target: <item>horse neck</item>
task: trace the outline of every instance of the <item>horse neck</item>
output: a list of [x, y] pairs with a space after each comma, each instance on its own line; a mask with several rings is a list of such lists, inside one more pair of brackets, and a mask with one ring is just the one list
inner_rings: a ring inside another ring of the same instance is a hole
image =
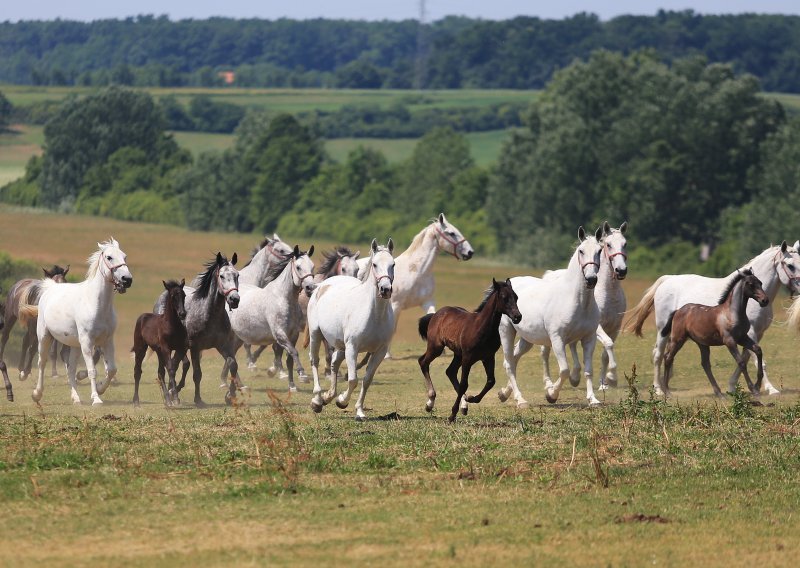
[[296, 299], [301, 287], [295, 285], [293, 279], [293, 265], [294, 261], [290, 260], [279, 276], [267, 285], [279, 295], [289, 298], [293, 296]]
[[486, 333], [491, 333], [498, 330], [503, 313], [500, 309], [499, 302], [499, 297], [497, 293], [493, 292], [479, 313], [477, 311], [477, 317], [473, 323], [479, 337], [483, 337]]
[[239, 271], [240, 282], [244, 284], [249, 284], [261, 287], [265, 286], [265, 280], [269, 269], [272, 263], [271, 262], [272, 255], [267, 252], [267, 245], [256, 253], [248, 265]]
[[567, 270], [564, 274], [565, 283], [566, 283], [564, 294], [573, 298], [576, 304], [582, 308], [586, 308], [594, 299], [594, 290], [586, 287], [585, 281], [578, 257], [577, 250], [570, 260]]
[[616, 278], [610, 261], [604, 252], [601, 257], [600, 269], [598, 273], [598, 281], [595, 290], [595, 296], [599, 296], [598, 292], [604, 293], [607, 296], [622, 290], [621, 281]]
[[395, 259], [396, 265], [403, 266], [408, 266], [413, 265], [417, 267], [416, 273], [418, 277], [432, 271], [433, 263], [437, 256], [438, 246], [434, 226], [431, 224], [420, 232], [412, 241], [412, 245]]
[[763, 252], [751, 261], [750, 265], [754, 274], [762, 283], [762, 288], [769, 299], [771, 303], [776, 298], [781, 285], [777, 270], [781, 268], [775, 264], [775, 258], [780, 249], [777, 247], [771, 247]]
[[365, 290], [364, 293], [369, 299], [375, 313], [381, 314], [386, 312], [391, 306], [391, 299], [384, 299], [380, 297], [376, 281], [371, 267], [372, 265], [372, 260], [370, 259], [369, 268], [370, 272], [367, 278], [361, 282], [360, 287]]
[[744, 286], [742, 280], [736, 284], [723, 305], [727, 305], [727, 308], [731, 314], [734, 314], [735, 318], [734, 325], [740, 321], [747, 320], [748, 317], [746, 312], [749, 298], [745, 297], [744, 292]]
[[171, 293], [168, 292], [167, 295], [165, 305], [165, 309], [162, 315], [172, 329], [180, 325], [180, 318], [178, 317], [176, 305], [175, 307], [174, 303], [174, 299]]
[[114, 287], [106, 278], [98, 267], [94, 275], [91, 279], [84, 281], [91, 295], [96, 295], [98, 301], [98, 305], [101, 310], [104, 308], [110, 308], [112, 304], [113, 298]]

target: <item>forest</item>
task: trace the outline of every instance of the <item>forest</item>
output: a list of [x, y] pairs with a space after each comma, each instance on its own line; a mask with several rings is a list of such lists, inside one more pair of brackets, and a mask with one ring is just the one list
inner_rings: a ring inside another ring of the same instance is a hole
[[583, 13], [561, 20], [520, 17], [499, 22], [450, 16], [421, 26], [415, 20], [391, 21], [212, 19], [171, 21], [165, 16], [142, 15], [121, 20], [0, 22], [0, 83], [51, 85], [225, 86], [224, 72], [233, 72], [235, 87], [317, 87], [370, 89], [543, 88], [557, 71], [601, 48], [627, 54], [643, 49], [654, 49], [663, 63], [701, 54], [711, 63], [730, 63], [735, 71], [754, 74], [768, 92], [800, 92], [800, 17], [777, 15], [703, 15], [688, 11], [659, 11], [655, 16], [620, 16], [604, 22], [592, 14]]
[[[792, 205], [800, 200], [800, 120], [788, 114], [779, 101], [764, 96], [756, 76], [735, 73], [734, 65], [711, 63], [699, 55], [665, 64], [650, 49], [627, 55], [601, 50], [560, 70], [520, 115], [520, 121], [495, 164], [487, 168], [474, 164], [465, 135], [448, 126], [432, 128], [420, 138], [409, 160], [392, 164], [375, 149], [358, 148], [338, 163], [327, 155], [318, 131], [291, 114], [246, 112], [236, 128], [235, 143], [229, 150], [208, 152], [195, 159], [168, 134], [164, 107], [146, 92], [121, 86], [103, 88], [88, 96], [65, 98], [44, 126], [45, 153], [28, 161], [25, 176], [0, 189], [0, 201], [124, 219], [176, 224], [202, 230], [279, 232], [357, 243], [388, 233], [400, 240], [408, 239], [423, 221], [442, 210], [462, 229], [479, 253], [504, 255], [535, 266], [550, 266], [561, 261], [580, 224], [595, 226], [604, 221], [629, 221], [633, 258], [653, 270], [697, 270], [707, 273], [724, 273], [770, 243], [800, 238], [800, 226]], [[698, 250], [704, 245], [713, 251], [707, 263], [698, 266]]]

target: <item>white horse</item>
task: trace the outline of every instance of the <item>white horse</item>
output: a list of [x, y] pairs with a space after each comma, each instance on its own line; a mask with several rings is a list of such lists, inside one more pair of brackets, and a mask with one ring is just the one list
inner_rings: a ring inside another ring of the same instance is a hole
[[[37, 332], [39, 344], [38, 382], [32, 393], [33, 400], [38, 403], [43, 396], [44, 374], [51, 343], [55, 340], [71, 347], [68, 365], [68, 374], [73, 404], [81, 404], [76, 388], [76, 369], [78, 353], [82, 353], [90, 379], [92, 405], [103, 404], [100, 395], [104, 393], [117, 371], [114, 356], [114, 335], [117, 319], [113, 304], [113, 292], [124, 293], [132, 284], [133, 279], [126, 263], [126, 256], [113, 236], [108, 242], [98, 243], [98, 250], [88, 258], [89, 269], [85, 281], [76, 284], [68, 283], [58, 284], [51, 280], [47, 280], [32, 284], [30, 288], [39, 287], [41, 294], [37, 307], [26, 304], [20, 305], [20, 313], [29, 319], [38, 315]], [[98, 384], [96, 380], [97, 373], [93, 357], [96, 346], [101, 348], [104, 357], [106, 372], [105, 380]]]
[[[439, 251], [449, 253], [458, 260], [469, 260], [474, 255], [474, 250], [458, 229], [446, 220], [445, 215], [441, 214], [416, 235], [408, 249], [395, 258], [396, 265], [391, 304], [395, 314], [395, 322], [399, 321], [399, 315], [402, 310], [420, 306], [428, 313], [435, 313], [433, 264]], [[363, 277], [369, 264], [369, 259], [359, 259], [359, 277]], [[387, 350], [387, 357], [391, 356]]]
[[[653, 384], [656, 394], [671, 394], [663, 381], [661, 366], [669, 336], [663, 338], [659, 332], [663, 329], [672, 313], [687, 303], [695, 303], [707, 305], [716, 305], [722, 292], [739, 270], [723, 278], [710, 278], [694, 274], [662, 276], [646, 291], [641, 301], [631, 310], [627, 326], [642, 338], [642, 327], [649, 314], [655, 309], [656, 342], [653, 352], [653, 361], [655, 368]], [[747, 313], [751, 326], [747, 337], [758, 344], [773, 320], [773, 304], [781, 285], [785, 285], [792, 294], [800, 291], [800, 258], [797, 241], [792, 248], [784, 240], [781, 245], [768, 248], [744, 265], [751, 268], [755, 276], [762, 282], [762, 286], [769, 299], [769, 305], [763, 308], [756, 302], [748, 302]], [[769, 394], [779, 394], [778, 390], [768, 381], [766, 361], [763, 365], [764, 374], [762, 388]], [[741, 370], [737, 367], [729, 381], [729, 391], [734, 392]], [[749, 351], [745, 351], [743, 355], [745, 362], [749, 359]]]
[[[384, 357], [395, 328], [395, 317], [392, 303], [395, 260], [392, 256], [393, 242], [390, 238], [386, 247], [379, 247], [373, 238], [369, 260], [370, 269], [359, 279], [348, 276], [337, 276], [324, 280], [317, 288], [311, 297], [308, 308], [308, 323], [310, 335], [310, 346], [309, 350], [314, 381], [314, 396], [311, 403], [313, 411], [318, 412], [336, 396], [338, 371], [343, 359], [347, 361], [348, 375], [348, 388], [336, 400], [337, 407], [346, 408], [357, 383], [357, 353], [366, 352], [373, 354], [366, 369], [360, 394], [356, 403], [356, 420], [363, 421], [366, 417], [364, 411], [365, 396], [377, 369]], [[332, 364], [332, 380], [330, 390], [323, 394], [320, 386], [318, 369], [320, 344], [323, 338], [335, 349]]]
[[271, 281], [263, 288], [247, 285], [239, 287], [240, 302], [235, 310], [227, 310], [231, 326], [240, 341], [252, 345], [262, 345], [277, 344], [281, 348], [279, 355], [285, 349], [290, 356], [287, 360], [289, 387], [292, 392], [297, 390], [293, 378], [293, 362], [297, 367], [299, 377], [305, 376], [295, 345], [303, 325], [303, 317], [298, 301], [298, 294], [301, 290], [310, 296], [316, 285], [314, 281], [314, 264], [310, 258], [314, 251], [313, 244], [307, 252], [302, 252], [296, 244], [292, 254], [285, 258], [272, 269], [269, 276]]
[[[606, 390], [609, 386], [616, 386], [618, 382], [616, 358], [614, 352], [614, 344], [621, 330], [626, 308], [626, 298], [620, 282], [625, 279], [627, 272], [627, 241], [624, 235], [627, 228], [627, 221], [617, 229], [612, 228], [606, 221], [603, 226], [603, 259], [598, 274], [598, 282], [593, 292], [600, 311], [600, 324], [597, 329], [597, 338], [605, 348], [601, 351], [600, 390]], [[581, 368], [577, 350], [577, 343], [571, 343], [570, 347], [573, 361], [573, 367], [570, 374], [570, 384], [578, 387]], [[545, 376], [550, 376], [549, 363], [550, 347], [545, 345], [541, 347]], [[543, 279], [547, 280], [556, 277], [566, 269], [546, 272]], [[520, 284], [528, 285], [523, 281], [536, 280], [531, 277], [520, 277]]]
[[[595, 397], [592, 382], [592, 358], [597, 336], [597, 328], [600, 322], [600, 312], [594, 297], [594, 289], [597, 283], [602, 251], [602, 228], [598, 228], [594, 236], [588, 236], [581, 226], [578, 232], [580, 242], [571, 258], [567, 269], [550, 278], [542, 279], [530, 277], [512, 278], [511, 283], [518, 295], [517, 305], [522, 315], [522, 321], [515, 325], [506, 315], [502, 318], [499, 330], [504, 354], [504, 367], [509, 377], [509, 384], [497, 394], [502, 402], [513, 393], [519, 407], [524, 408], [528, 406], [517, 385], [516, 370], [519, 359], [535, 344], [552, 347], [559, 365], [559, 378], [554, 384], [548, 373], [544, 375], [545, 397], [549, 403], [556, 403], [563, 383], [571, 376], [565, 347], [580, 340], [583, 349], [584, 367], [587, 389], [587, 399], [590, 405], [597, 405], [601, 402]], [[520, 338], [515, 347], [514, 340], [518, 334]]]

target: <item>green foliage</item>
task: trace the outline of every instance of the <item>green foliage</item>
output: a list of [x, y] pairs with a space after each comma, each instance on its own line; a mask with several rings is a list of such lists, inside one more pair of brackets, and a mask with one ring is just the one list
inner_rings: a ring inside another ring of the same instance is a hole
[[190, 104], [189, 113], [194, 124], [194, 129], [200, 131], [209, 132], [228, 133], [233, 132], [245, 114], [245, 110], [241, 106], [231, 103], [213, 101], [210, 96], [198, 96], [193, 98]]
[[42, 166], [42, 159], [38, 156], [34, 156], [29, 159], [26, 167], [24, 176], [0, 188], [0, 201], [11, 203], [18, 205], [35, 207], [41, 205], [41, 196], [39, 182]]
[[6, 129], [10, 121], [11, 117], [13, 113], [13, 107], [11, 103], [7, 98], [1, 90], [0, 92], [0, 132]]
[[0, 290], [3, 298], [13, 284], [20, 279], [28, 277], [41, 277], [41, 270], [34, 264], [30, 262], [22, 260], [16, 260], [12, 258], [5, 251], [0, 251]]

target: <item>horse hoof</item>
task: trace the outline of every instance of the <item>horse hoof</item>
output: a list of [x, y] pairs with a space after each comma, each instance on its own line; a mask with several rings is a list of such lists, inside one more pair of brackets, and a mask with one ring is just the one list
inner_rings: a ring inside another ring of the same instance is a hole
[[605, 391], [609, 389], [609, 385], [605, 383], [602, 383], [598, 388], [598, 390], [603, 391]]
[[289, 377], [288, 373], [285, 371], [280, 371], [279, 376], [278, 374], [279, 379], [283, 380], [287, 380]]
[[[98, 406], [103, 405], [103, 401], [101, 399], [97, 398], [92, 400], [92, 406]], [[79, 405], [79, 402], [78, 403]]]
[[226, 405], [230, 406], [233, 404], [234, 398], [232, 397], [230, 392], [226, 392], [225, 395], [225, 401]]
[[298, 392], [296, 385], [289, 385], [289, 392], [296, 393], [294, 392]]
[[343, 402], [341, 401], [337, 398], [335, 402], [336, 406], [341, 409], [346, 409], [348, 406], [349, 402]]
[[771, 395], [776, 395], [780, 394], [780, 391], [774, 387], [770, 385], [766, 390], [766, 394]]
[[468, 414], [468, 406], [464, 406], [460, 408], [460, 410], [461, 414], [465, 416]]
[[77, 372], [76, 376], [76, 380], [80, 381], [84, 380], [88, 377], [88, 373], [86, 370], [82, 370]]
[[517, 408], [520, 409], [528, 409], [530, 408], [530, 404], [526, 401], [522, 401], [517, 403]]
[[354, 419], [358, 422], [365, 422], [366, 420], [366, 416], [360, 415], [356, 415]]
[[311, 402], [311, 409], [316, 413], [321, 413], [323, 409], [323, 405], [319, 404], [313, 400]]
[[545, 398], [547, 402], [551, 404], [555, 404], [557, 402], [557, 398], [552, 397], [549, 393], [545, 393]]
[[607, 376], [605, 380], [605, 382], [608, 386], [612, 388], [616, 388], [618, 385], [618, 380], [616, 376]]
[[276, 373], [276, 368], [275, 367], [271, 367], [266, 370], [268, 377], [274, 377]]
[[572, 387], [578, 387], [580, 383], [580, 376], [574, 377], [570, 374], [569, 381]]
[[589, 407], [598, 407], [602, 405], [601, 401], [600, 401], [596, 399], [592, 400], [591, 399], [588, 401]]
[[429, 413], [433, 411], [434, 409], [434, 404], [432, 403], [427, 403], [425, 406], [425, 410]]
[[502, 389], [498, 391], [497, 395], [500, 402], [505, 402], [509, 399], [509, 394], [507, 393]]
[[34, 389], [31, 396], [32, 396], [33, 401], [38, 403], [41, 400], [43, 392], [36, 389]]
[[203, 401], [201, 399], [197, 399], [196, 398], [195, 403], [196, 408], [207, 408], [207, 404]]
[[29, 375], [25, 372], [24, 371], [20, 371], [19, 375], [19, 379], [22, 383], [23, 382], [27, 379]]
[[258, 369], [257, 365], [254, 363], [250, 362], [249, 364], [248, 362], [248, 369], [253, 372], [256, 372]]
[[456, 421], [457, 413], [456, 413], [449, 415], [448, 421], [449, 423], [453, 423]]

